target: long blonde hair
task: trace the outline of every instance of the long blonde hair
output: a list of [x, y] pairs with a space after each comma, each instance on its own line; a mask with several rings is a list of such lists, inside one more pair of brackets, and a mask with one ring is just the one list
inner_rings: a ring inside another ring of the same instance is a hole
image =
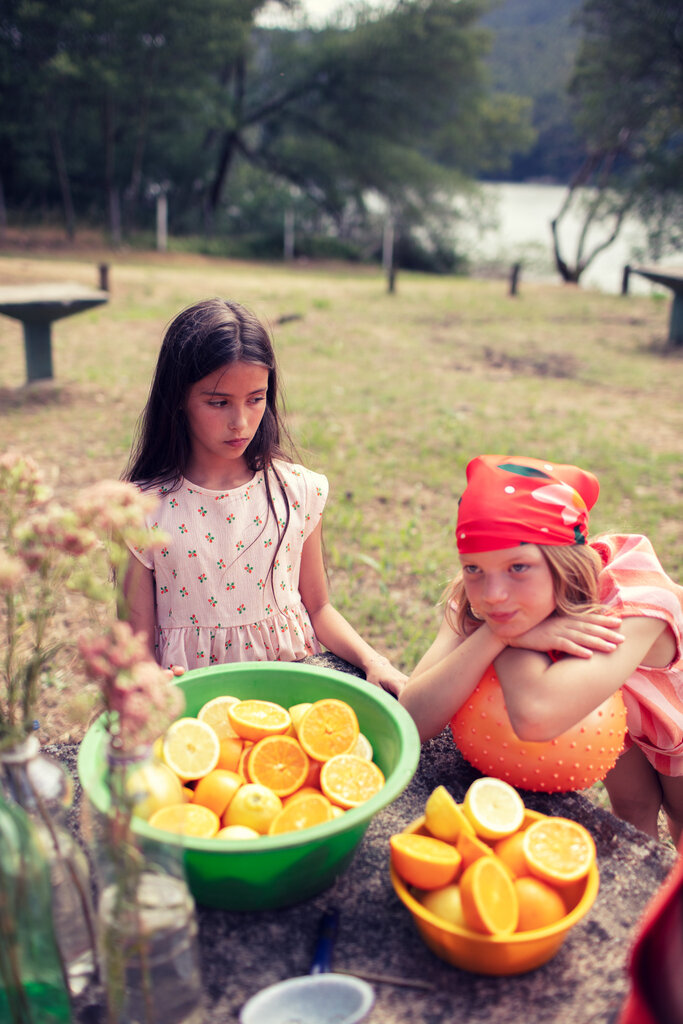
[[[599, 599], [599, 573], [602, 567], [602, 561], [598, 552], [588, 545], [572, 546], [548, 545], [538, 545], [550, 570], [554, 588], [556, 610], [562, 614], [577, 616], [601, 611], [603, 607]], [[470, 635], [482, 622], [473, 612], [465, 593], [463, 574], [459, 573], [446, 588], [440, 600], [446, 604], [446, 619], [454, 630], [462, 636]]]

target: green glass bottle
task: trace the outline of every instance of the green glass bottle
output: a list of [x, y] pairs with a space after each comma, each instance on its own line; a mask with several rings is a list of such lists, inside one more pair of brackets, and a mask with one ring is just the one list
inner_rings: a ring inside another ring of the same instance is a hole
[[0, 796], [0, 1023], [5, 1024], [68, 1024], [71, 1020], [70, 1004], [61, 960], [53, 932], [51, 886], [49, 869], [31, 821], [21, 807], [5, 802]]

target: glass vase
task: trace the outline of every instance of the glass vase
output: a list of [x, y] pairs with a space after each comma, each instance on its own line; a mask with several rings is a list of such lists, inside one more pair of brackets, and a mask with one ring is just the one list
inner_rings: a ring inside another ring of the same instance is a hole
[[53, 931], [51, 884], [49, 867], [35, 829], [26, 813], [19, 806], [0, 799], [0, 1021], [16, 1024], [67, 1024], [72, 1019], [63, 965]]
[[149, 749], [127, 756], [109, 751], [108, 764], [111, 804], [108, 814], [98, 820], [95, 856], [99, 890], [97, 913], [98, 946], [108, 1009], [107, 1024], [203, 1024], [195, 903], [185, 880], [181, 849], [169, 845], [144, 843], [131, 827], [133, 807], [127, 780], [149, 759]]
[[24, 741], [11, 748], [0, 751], [0, 780], [5, 797], [20, 806], [28, 815], [34, 826], [48, 864], [51, 883], [52, 918], [57, 943], [72, 997], [81, 994], [92, 979], [96, 970], [96, 941], [91, 876], [88, 860], [67, 826], [66, 815], [73, 798], [73, 783], [65, 768], [57, 761], [42, 753], [36, 736], [28, 736]]

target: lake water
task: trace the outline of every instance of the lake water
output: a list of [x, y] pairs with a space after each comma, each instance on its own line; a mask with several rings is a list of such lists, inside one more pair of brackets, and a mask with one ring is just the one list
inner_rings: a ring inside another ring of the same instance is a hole
[[[511, 266], [517, 262], [522, 262], [522, 277], [561, 281], [554, 265], [551, 222], [559, 213], [567, 191], [565, 186], [509, 183], [486, 183], [481, 185], [486, 221], [495, 219], [496, 223], [482, 228], [473, 224], [465, 225], [459, 232], [460, 244], [474, 261], [495, 261]], [[625, 222], [616, 241], [596, 257], [581, 277], [580, 285], [610, 293], [620, 293], [624, 266], [654, 262], [647, 257], [645, 232], [641, 224], [633, 218]], [[580, 216], [570, 211], [563, 219], [559, 231], [562, 256], [571, 267], [575, 262], [577, 242], [581, 228]], [[657, 287], [633, 274], [629, 283], [629, 292], [649, 294]], [[609, 232], [599, 228], [588, 235], [589, 245], [608, 236]], [[683, 264], [683, 253], [665, 258], [667, 264]]]

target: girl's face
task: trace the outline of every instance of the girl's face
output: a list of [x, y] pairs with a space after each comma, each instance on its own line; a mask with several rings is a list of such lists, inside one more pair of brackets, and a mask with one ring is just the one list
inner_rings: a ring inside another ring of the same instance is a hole
[[475, 614], [486, 622], [494, 633], [503, 639], [519, 636], [548, 617], [555, 610], [556, 604], [553, 580], [549, 567], [540, 548], [533, 544], [525, 544], [517, 547], [460, 556], [466, 595]]
[[256, 433], [265, 412], [269, 372], [264, 365], [239, 362], [220, 368], [189, 387], [184, 405], [192, 449], [192, 463], [212, 473], [220, 472], [222, 468], [231, 471], [245, 466], [244, 453]]

